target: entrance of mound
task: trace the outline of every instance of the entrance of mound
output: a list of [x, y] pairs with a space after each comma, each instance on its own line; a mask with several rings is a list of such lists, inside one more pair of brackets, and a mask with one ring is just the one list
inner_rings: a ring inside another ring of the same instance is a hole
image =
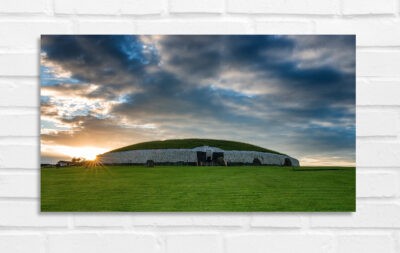
[[224, 157], [224, 153], [222, 152], [214, 152], [211, 150], [207, 150], [205, 151], [197, 151], [197, 163], [199, 166], [203, 166], [218, 165], [219, 163], [218, 161], [222, 159], [223, 161]]

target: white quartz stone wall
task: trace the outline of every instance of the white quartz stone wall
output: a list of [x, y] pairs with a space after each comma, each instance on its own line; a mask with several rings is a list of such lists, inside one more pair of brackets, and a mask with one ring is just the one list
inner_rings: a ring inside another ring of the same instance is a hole
[[298, 160], [285, 155], [281, 155], [277, 154], [261, 152], [253, 151], [224, 151], [224, 156], [225, 160], [229, 163], [253, 163], [253, 159], [258, 158], [261, 162], [262, 164], [277, 165], [283, 165], [284, 163], [285, 158], [289, 158], [291, 161], [293, 166], [299, 166], [299, 164]]
[[287, 157], [291, 160], [292, 166], [300, 166], [299, 160], [296, 159], [291, 157]]
[[168, 162], [197, 162], [197, 153], [189, 149], [150, 149], [148, 150], [135, 150], [129, 151], [108, 153], [101, 156], [100, 158], [103, 163], [146, 163], [146, 161], [151, 160], [157, 163]]
[[[152, 149], [150, 150], [137, 150], [118, 152], [103, 154], [100, 158], [101, 161], [106, 164], [129, 163], [140, 163], [144, 164], [148, 160], [152, 160], [157, 163], [172, 162], [197, 162], [197, 151], [190, 149]], [[285, 158], [290, 158], [293, 166], [299, 166], [299, 162], [296, 159], [283, 155], [268, 153], [253, 151], [226, 151], [218, 150], [224, 152], [224, 158], [229, 163], [253, 163], [254, 158], [258, 158], [262, 164], [277, 165], [283, 165]]]

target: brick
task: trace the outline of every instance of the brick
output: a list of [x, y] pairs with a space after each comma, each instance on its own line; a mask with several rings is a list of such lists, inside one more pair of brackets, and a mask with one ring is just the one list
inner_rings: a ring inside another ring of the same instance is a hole
[[357, 211], [353, 213], [340, 213], [334, 214], [330, 213], [322, 214], [315, 214], [311, 215], [310, 219], [311, 227], [316, 228], [322, 228], [320, 227], [329, 228], [396, 228], [400, 227], [400, 216], [397, 214], [400, 213], [400, 205], [396, 204], [357, 204]]
[[166, 237], [166, 253], [184, 253], [188, 252], [197, 253], [201, 253], [205, 252], [212, 253], [216, 253], [223, 252], [222, 245], [217, 235], [213, 234], [195, 234], [187, 235], [180, 234], [176, 235], [170, 235]]
[[79, 33], [88, 34], [131, 34], [135, 33], [135, 28], [134, 24], [130, 21], [116, 21], [112, 20], [106, 21], [95, 21], [88, 20], [84, 21], [78, 21], [78, 31]]
[[62, 234], [58, 235], [48, 235], [48, 248], [49, 253], [78, 252], [99, 252], [97, 253], [105, 252], [104, 249], [105, 243], [103, 237], [97, 234]]
[[376, 18], [374, 19], [322, 19], [316, 20], [315, 25], [316, 33], [321, 34], [356, 34], [357, 38], [356, 39], [358, 46], [400, 46], [400, 20], [393, 18]]
[[37, 146], [25, 145], [0, 145], [0, 168], [10, 168], [33, 169], [39, 169], [39, 151]]
[[238, 226], [242, 226], [248, 224], [249, 218], [245, 215], [237, 214], [233, 213], [221, 215], [211, 214], [199, 214], [195, 215], [189, 214], [183, 214], [167, 213], [165, 214], [137, 214], [133, 215], [132, 220], [134, 226], [173, 226]]
[[357, 166], [362, 167], [398, 167], [400, 163], [400, 143], [376, 142], [365, 142], [357, 141]]
[[142, 213], [144, 214], [134, 214], [132, 218], [132, 222], [134, 226], [181, 226], [190, 225], [194, 222], [192, 222], [192, 218], [188, 215], [168, 214], [149, 214], [151, 213], [146, 214]]
[[400, 93], [400, 81], [396, 82], [397, 81], [358, 81], [357, 86], [357, 105], [400, 105], [400, 100], [398, 96]]
[[[0, 125], [2, 126], [0, 136], [39, 136], [39, 115], [26, 114], [6, 115], [0, 115]], [[26, 123], [29, 122], [29, 124]]]
[[163, 0], [122, 0], [122, 6], [121, 13], [124, 14], [142, 15], [153, 14], [159, 14], [163, 12], [164, 12], [165, 7], [163, 6], [165, 5]]
[[142, 15], [147, 14], [157, 14], [161, 13], [163, 4], [162, 0], [122, 0], [106, 1], [88, 0], [83, 2], [78, 0], [62, 1], [64, 0], [55, 0], [55, 12], [61, 14], [87, 14], [94, 15], [98, 14], [107, 15], [134, 14]]
[[272, 252], [276, 253], [293, 252], [304, 252], [311, 253], [332, 252], [333, 243], [331, 236], [325, 235], [307, 234], [303, 235], [285, 234], [240, 234], [236, 235], [231, 235], [226, 237], [226, 246], [227, 252], [232, 253], [247, 252], [251, 247], [251, 252], [256, 253]]
[[239, 226], [243, 226], [249, 223], [249, 217], [246, 215], [235, 213], [227, 213], [223, 215], [209, 214], [203, 214], [195, 215], [192, 219], [192, 225], [197, 226], [235, 226], [233, 227]]
[[74, 221], [74, 225], [78, 227], [122, 227], [126, 226], [130, 224], [130, 218], [128, 215], [114, 214], [76, 214], [73, 219]]
[[0, 197], [31, 197], [35, 198], [39, 197], [39, 184], [40, 178], [38, 173], [32, 174], [34, 173], [24, 174], [0, 174]]
[[30, 53], [15, 53], [11, 54], [5, 53], [0, 53], [0, 66], [2, 66], [0, 69], [0, 76], [38, 76], [39, 70], [38, 72], [39, 66], [39, 59], [38, 54]]
[[11, 106], [15, 107], [16, 106], [37, 107], [39, 104], [39, 93], [37, 85], [37, 80], [16, 80], [0, 80], [0, 106]]
[[354, 0], [350, 1], [343, 1], [343, 5], [342, 6], [343, 10], [343, 14], [349, 15], [368, 14], [393, 14], [396, 12], [395, 9], [395, 1], [393, 0], [382, 0], [378, 2], [374, 0]]
[[10, 235], [6, 234], [0, 234], [0, 248], [2, 252], [13, 253], [23, 253], [27, 252], [44, 253], [46, 252], [45, 247], [45, 240], [44, 236], [33, 234], [14, 234]]
[[357, 125], [357, 136], [396, 136], [397, 134], [398, 119], [400, 115], [398, 112], [392, 111], [374, 110], [376, 111], [364, 111], [358, 110], [356, 119], [357, 121], [356, 127]]
[[169, 3], [169, 9], [171, 13], [222, 13], [224, 8], [224, 2], [221, 0], [202, 0], [196, 1], [176, 0], [170, 0]]
[[61, 233], [59, 234], [50, 234], [48, 237], [48, 241], [49, 253], [92, 252], [102, 253], [109, 252], [117, 252], [121, 253], [128, 252], [160, 252], [160, 249], [154, 236], [145, 234], [123, 233], [104, 233], [100, 234], [96, 233], [68, 233], [70, 234]]
[[136, 21], [137, 31], [138, 34], [243, 34], [252, 32], [252, 28], [250, 23], [239, 21], [199, 21], [195, 22], [191, 21]]
[[246, 13], [253, 14], [251, 13], [282, 14], [313, 14], [320, 15], [329, 14], [331, 15], [339, 13], [339, 1], [333, 0], [309, 0], [303, 1], [289, 0], [285, 1], [267, 0], [227, 0], [227, 8], [228, 12], [237, 13]]
[[289, 227], [296, 228], [301, 227], [301, 218], [299, 215], [295, 214], [266, 214], [260, 213], [258, 214], [254, 214], [252, 215], [252, 219], [250, 225], [253, 227]]
[[266, 20], [264, 21], [256, 21], [255, 24], [256, 29], [256, 33], [263, 34], [291, 34], [308, 33], [312, 33], [313, 31], [313, 26], [312, 22], [306, 21], [289, 21], [283, 20], [277, 21], [279, 20], [273, 21]]
[[394, 197], [398, 190], [397, 183], [398, 179], [398, 175], [394, 173], [357, 173], [357, 179], [356, 177], [357, 182], [356, 187], [357, 185], [357, 197]]
[[[0, 22], [0, 37], [2, 38], [0, 41], [0, 47], [11, 48], [36, 49], [35, 50], [39, 49], [40, 41], [40, 34], [67, 34], [72, 32], [72, 23], [69, 21], [53, 21], [49, 20], [45, 21], [37, 21], [27, 20], [25, 21], [6, 21]], [[14, 30], [10, 33], [10, 29]]]
[[389, 50], [387, 51], [378, 50], [374, 51], [358, 51], [357, 56], [357, 76], [361, 77], [365, 76], [366, 77], [400, 77], [400, 72], [396, 68], [392, 68], [400, 61], [400, 51], [396, 50]]
[[152, 235], [148, 234], [126, 233], [118, 233], [114, 234], [108, 233], [110, 234], [104, 234], [103, 238], [105, 242], [105, 252], [119, 252], [123, 253], [125, 252], [129, 253], [134, 252], [142, 252], [157, 253], [161, 252], [160, 244], [156, 237]]
[[55, 0], [54, 5], [55, 13], [62, 14], [75, 14], [73, 13], [80, 14], [109, 14], [114, 15], [120, 13], [121, 4], [121, 0], [107, 1], [88, 0], [84, 1], [76, 0], [65, 1], [61, 0]]
[[26, 202], [2, 201], [0, 204], [0, 226], [11, 227], [67, 227], [68, 223], [68, 216], [65, 214], [50, 214], [40, 213], [39, 206], [39, 201], [31, 202]]
[[26, 14], [33, 13], [44, 13], [46, 10], [46, 0], [3, 0], [1, 1], [0, 2], [0, 13], [22, 13]]
[[395, 252], [395, 243], [391, 235], [372, 235], [368, 234], [362, 235], [355, 235], [351, 234], [349, 235], [343, 235], [337, 236], [337, 252], [345, 253], [362, 252], [368, 253], [369, 252], [373, 253], [374, 252], [383, 252], [388, 253]]

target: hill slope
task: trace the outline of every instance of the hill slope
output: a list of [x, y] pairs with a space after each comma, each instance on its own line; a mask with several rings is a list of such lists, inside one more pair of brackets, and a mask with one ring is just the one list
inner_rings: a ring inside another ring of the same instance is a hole
[[253, 151], [266, 152], [278, 154], [282, 154], [282, 153], [257, 146], [251, 144], [233, 141], [224, 140], [208, 139], [169, 139], [171, 140], [158, 141], [154, 141], [139, 143], [133, 145], [127, 146], [110, 151], [109, 153], [113, 152], [128, 151], [132, 150], [155, 149], [190, 149], [201, 146], [209, 146], [216, 147], [220, 148], [224, 150], [242, 150]]

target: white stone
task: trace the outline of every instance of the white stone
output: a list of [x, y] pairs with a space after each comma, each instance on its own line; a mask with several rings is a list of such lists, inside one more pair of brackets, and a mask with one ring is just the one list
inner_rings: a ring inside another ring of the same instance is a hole
[[225, 160], [229, 163], [239, 163], [252, 164], [257, 157], [263, 165], [284, 165], [286, 158], [290, 159], [293, 166], [299, 166], [299, 161], [286, 155], [254, 151], [237, 151], [233, 150], [225, 151], [219, 148], [215, 147], [202, 146], [191, 149], [158, 149], [136, 150], [106, 153], [98, 156], [101, 162], [105, 164], [145, 164], [148, 160], [152, 160], [156, 163], [168, 163], [166, 162], [176, 163], [180, 162], [187, 163], [197, 163], [197, 151], [206, 152], [207, 156], [211, 156], [213, 152], [223, 152]]

